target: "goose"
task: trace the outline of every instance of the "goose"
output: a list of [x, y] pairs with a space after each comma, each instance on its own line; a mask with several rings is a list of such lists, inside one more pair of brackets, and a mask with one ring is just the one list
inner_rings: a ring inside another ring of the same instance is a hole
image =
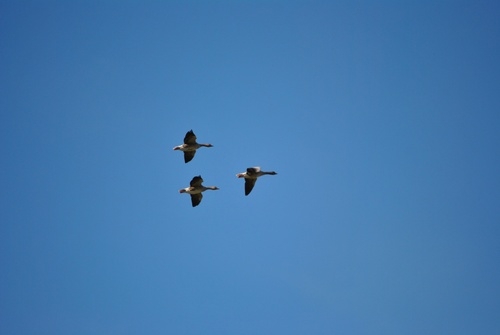
[[180, 150], [184, 152], [184, 159], [185, 163], [187, 163], [193, 159], [197, 149], [201, 147], [213, 147], [213, 145], [211, 144], [207, 144], [197, 143], [196, 140], [197, 139], [195, 134], [194, 134], [193, 130], [189, 130], [186, 134], [184, 138], [184, 144], [174, 147], [173, 150]]
[[191, 197], [192, 207], [195, 207], [199, 205], [201, 201], [203, 196], [202, 193], [203, 192], [207, 190], [219, 190], [219, 188], [215, 186], [208, 186], [206, 187], [202, 185], [203, 180], [201, 176], [194, 176], [190, 183], [190, 187], [184, 188], [179, 190], [179, 193], [186, 193], [190, 194]]
[[247, 168], [246, 172], [235, 174], [239, 178], [244, 178], [245, 180], [245, 196], [249, 195], [253, 188], [258, 178], [264, 175], [276, 175], [277, 173], [273, 171], [267, 172], [261, 170], [260, 167], [249, 167], [251, 168]]

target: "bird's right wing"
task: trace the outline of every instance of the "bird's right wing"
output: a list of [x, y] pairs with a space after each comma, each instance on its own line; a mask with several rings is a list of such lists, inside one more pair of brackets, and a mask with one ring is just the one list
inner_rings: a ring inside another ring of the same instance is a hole
[[192, 194], [191, 197], [192, 207], [195, 207], [199, 205], [201, 201], [203, 196], [202, 193], [197, 193], [199, 194]]
[[249, 195], [253, 188], [255, 184], [257, 179], [245, 179], [245, 194], [246, 196]]

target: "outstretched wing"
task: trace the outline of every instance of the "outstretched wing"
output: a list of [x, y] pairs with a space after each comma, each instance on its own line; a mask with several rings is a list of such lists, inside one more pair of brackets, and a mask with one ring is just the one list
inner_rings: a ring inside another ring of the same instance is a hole
[[192, 207], [195, 207], [199, 205], [201, 201], [203, 196], [202, 193], [197, 193], [199, 194], [192, 194], [191, 197]]
[[246, 196], [249, 195], [253, 188], [257, 180], [258, 179], [249, 179], [245, 178], [245, 194]]
[[187, 132], [184, 139], [184, 143], [187, 144], [195, 144], [197, 139], [195, 134], [194, 134], [193, 130], [191, 130]]
[[203, 181], [202, 176], [201, 178], [201, 174], [200, 176], [196, 176], [191, 180], [190, 185], [192, 187], [197, 187], [201, 186], [201, 185]]
[[195, 155], [196, 151], [192, 150], [194, 151], [184, 151], [184, 159], [185, 163], [187, 163], [193, 159]]

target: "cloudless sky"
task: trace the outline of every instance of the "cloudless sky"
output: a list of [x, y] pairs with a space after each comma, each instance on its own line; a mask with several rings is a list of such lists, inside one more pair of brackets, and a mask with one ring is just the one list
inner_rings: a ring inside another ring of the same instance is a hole
[[[494, 1], [3, 1], [0, 5], [0, 334], [385, 334], [500, 334], [500, 5]], [[192, 128], [201, 143], [212, 143], [214, 148], [201, 148], [192, 162], [185, 164], [180, 152], [172, 150]], [[196, 174], [221, 190], [205, 192], [201, 204], [193, 209], [188, 195], [179, 193]], [[279, 174], [260, 178], [250, 196], [244, 196], [244, 181], [234, 176], [253, 165]]]

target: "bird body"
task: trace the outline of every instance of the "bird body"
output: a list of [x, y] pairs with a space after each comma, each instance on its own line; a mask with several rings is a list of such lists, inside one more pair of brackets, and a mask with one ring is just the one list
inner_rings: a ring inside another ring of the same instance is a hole
[[251, 168], [247, 168], [246, 172], [235, 174], [239, 178], [244, 178], [245, 180], [245, 196], [249, 195], [255, 185], [257, 178], [258, 178], [264, 175], [276, 175], [277, 173], [273, 171], [268, 172], [264, 171], [261, 170], [260, 167], [249, 167]]
[[186, 193], [190, 194], [191, 197], [192, 207], [195, 207], [199, 205], [203, 197], [202, 192], [203, 192], [207, 190], [219, 190], [219, 188], [215, 186], [203, 186], [202, 184], [203, 180], [201, 176], [195, 176], [191, 181], [189, 187], [185, 188], [179, 190], [179, 193]]
[[201, 147], [213, 147], [213, 145], [211, 144], [197, 143], [196, 140], [197, 139], [195, 134], [194, 134], [193, 130], [189, 130], [186, 134], [184, 138], [184, 143], [181, 145], [174, 147], [173, 150], [179, 150], [183, 152], [184, 152], [184, 159], [185, 163], [187, 163], [193, 159], [197, 149]]

